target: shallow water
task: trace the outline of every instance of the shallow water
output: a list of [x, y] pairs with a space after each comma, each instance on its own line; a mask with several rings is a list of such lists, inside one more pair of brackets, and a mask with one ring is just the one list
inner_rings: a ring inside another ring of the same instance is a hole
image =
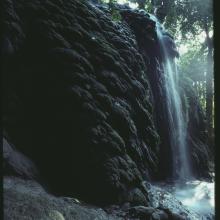
[[214, 193], [214, 182], [208, 182], [196, 180], [195, 181], [191, 181], [187, 182], [184, 184], [177, 184], [174, 191], [173, 190], [174, 195], [178, 200], [182, 202], [182, 204], [188, 207], [192, 210], [202, 214], [213, 213], [214, 213], [215, 204]]
[[155, 183], [149, 187], [150, 189], [149, 194], [151, 198], [153, 208], [154, 207], [161, 207], [170, 209], [173, 212], [177, 213], [183, 216], [187, 219], [192, 220], [199, 220], [203, 219], [206, 220], [210, 219], [214, 219], [215, 202], [214, 199], [214, 182], [210, 182], [195, 180], [190, 181], [183, 183], [178, 182], [172, 183]]

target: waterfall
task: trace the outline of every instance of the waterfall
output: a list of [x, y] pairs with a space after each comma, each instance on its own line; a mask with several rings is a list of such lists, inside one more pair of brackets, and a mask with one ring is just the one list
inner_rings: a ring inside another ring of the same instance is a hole
[[[168, 124], [167, 123], [167, 128], [169, 135], [170, 143], [172, 151], [172, 163], [173, 170], [172, 177], [175, 182], [170, 184], [169, 182], [163, 183], [155, 183], [154, 187], [159, 187], [154, 189], [149, 194], [154, 202], [154, 195], [156, 200], [160, 202], [160, 195], [162, 195], [161, 202], [154, 204], [156, 208], [159, 205], [164, 208], [171, 208], [181, 215], [185, 212], [181, 210], [178, 211], [178, 201], [182, 201], [183, 207], [187, 207], [187, 219], [199, 220], [202, 219], [206, 220], [210, 219], [214, 219], [215, 202], [214, 197], [214, 182], [207, 182], [203, 180], [197, 180], [193, 177], [192, 173], [189, 147], [187, 142], [188, 134], [187, 122], [188, 116], [187, 110], [183, 109], [183, 105], [181, 97], [181, 92], [179, 76], [177, 66], [174, 58], [170, 54], [170, 49], [169, 40], [172, 41], [161, 24], [160, 24], [155, 16], [150, 15], [151, 19], [156, 22], [156, 29], [160, 51], [162, 54], [162, 65], [163, 73], [162, 77], [163, 87], [166, 99], [166, 112]], [[165, 191], [171, 193], [165, 196], [161, 191], [165, 189]], [[174, 195], [174, 199], [170, 196], [170, 195]], [[165, 200], [171, 198], [173, 199], [170, 200]]]
[[166, 100], [169, 125], [168, 123], [172, 151], [173, 167], [173, 178], [181, 180], [186, 180], [191, 178], [192, 176], [188, 149], [187, 140], [187, 122], [185, 114], [184, 116], [183, 108], [180, 95], [179, 78], [176, 64], [174, 58], [170, 58], [168, 52], [167, 42], [168, 36], [163, 34], [164, 33], [164, 29], [155, 16], [151, 15], [152, 20], [156, 21], [156, 29], [160, 47], [163, 54], [163, 64], [162, 62], [164, 73], [164, 84], [166, 95]]

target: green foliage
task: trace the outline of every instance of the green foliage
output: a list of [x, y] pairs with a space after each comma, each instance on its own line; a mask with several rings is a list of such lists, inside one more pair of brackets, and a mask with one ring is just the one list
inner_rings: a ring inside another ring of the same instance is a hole
[[176, 0], [176, 4], [175, 11], [176, 9], [177, 18], [180, 22], [180, 29], [183, 36], [184, 37], [186, 37], [187, 33], [191, 33], [194, 35], [198, 34], [200, 31], [205, 29], [205, 27], [211, 27], [212, 25], [213, 20], [212, 5], [212, 0], [192, 0], [190, 1]]
[[213, 17], [212, 6], [213, 8], [212, 0], [127, 0], [138, 4], [139, 8], [145, 9], [151, 13], [155, 13], [156, 15], [170, 32], [175, 35], [179, 28], [181, 34], [183, 38], [187, 38], [188, 33], [195, 35], [197, 34], [206, 28], [211, 28], [213, 25]]
[[130, 0], [130, 2], [137, 3], [139, 8], [142, 9], [144, 9], [148, 0]]
[[117, 22], [122, 20], [121, 16], [119, 12], [115, 6], [115, 5], [117, 2], [117, 0], [109, 0], [109, 4], [108, 2], [109, 6], [109, 8], [111, 12], [112, 18], [114, 21], [118, 21]]
[[113, 5], [117, 3], [117, 0], [109, 0], [109, 5]]
[[193, 88], [194, 91], [198, 97], [201, 105], [202, 106], [204, 111], [205, 111], [206, 105], [206, 83], [207, 65], [207, 61], [206, 63], [207, 58], [207, 54], [202, 50], [201, 51], [201, 46], [199, 47], [193, 47], [186, 53], [182, 55], [179, 64], [180, 73], [182, 77], [181, 79], [182, 83], [186, 84], [185, 89]]
[[118, 21], [117, 22], [122, 20], [122, 18], [120, 14], [117, 10], [112, 10], [111, 14], [112, 12], [112, 18], [114, 21]]

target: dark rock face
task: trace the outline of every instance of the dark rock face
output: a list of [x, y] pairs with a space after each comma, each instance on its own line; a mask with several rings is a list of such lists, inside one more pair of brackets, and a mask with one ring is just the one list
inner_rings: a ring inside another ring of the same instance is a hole
[[147, 193], [139, 187], [143, 177], [151, 175], [157, 168], [158, 135], [154, 126], [149, 84], [147, 78], [147, 68], [139, 51], [135, 37], [126, 23], [114, 23], [111, 18], [93, 5], [85, 1], [33, 1], [29, 2], [4, 0], [4, 28], [2, 56], [5, 60], [4, 68], [5, 92], [4, 126], [17, 148], [28, 156], [33, 159], [49, 188], [56, 193], [79, 196], [85, 200], [103, 204], [105, 203], [122, 202], [127, 200], [144, 205], [148, 203]]
[[188, 112], [186, 112], [188, 115], [188, 130], [189, 134], [187, 139], [188, 139], [189, 148], [191, 149], [191, 161], [194, 175], [199, 178], [200, 177], [204, 177], [210, 180], [210, 172], [214, 172], [212, 165], [214, 162], [213, 154], [211, 146], [208, 146], [208, 140], [207, 127], [204, 113], [200, 105], [198, 100], [199, 100], [198, 96], [192, 86], [191, 87], [186, 79], [183, 85], [183, 90], [182, 94], [185, 94], [188, 98], [187, 100], [183, 99], [185, 105], [185, 109], [188, 109]]
[[[4, 99], [3, 120], [5, 129], [16, 148], [34, 161], [41, 175], [41, 179], [48, 189], [55, 193], [63, 195], [72, 195], [89, 202], [100, 204], [122, 203], [128, 202], [134, 205], [147, 205], [149, 201], [146, 189], [140, 184], [143, 180], [163, 174], [163, 178], [169, 176], [169, 162], [171, 157], [166, 126], [164, 99], [162, 87], [160, 63], [161, 57], [156, 38], [155, 25], [146, 14], [129, 11], [121, 11], [123, 21], [117, 22], [113, 21], [109, 13], [104, 12], [88, 1], [74, 0], [70, 1], [56, 0], [45, 1], [37, 0], [28, 1], [16, 0], [3, 0], [3, 33], [1, 37], [1, 57], [3, 61]], [[159, 148], [159, 132], [161, 143]]]
[[[153, 173], [153, 178], [158, 179], [164, 179], [172, 176], [173, 167], [172, 166], [172, 156], [171, 141], [168, 136], [170, 136], [168, 127], [168, 113], [166, 103], [166, 93], [164, 85], [164, 75], [163, 68], [161, 64], [163, 61], [163, 53], [158, 40], [157, 35], [155, 31], [156, 27], [156, 23], [152, 20], [150, 18], [149, 14], [142, 12], [144, 11], [139, 12], [139, 11], [131, 13], [131, 10], [123, 10], [121, 13], [124, 18], [131, 28], [135, 34], [138, 44], [139, 50], [143, 57], [148, 70], [148, 77], [150, 85], [151, 91], [151, 100], [153, 107], [153, 113], [154, 122], [160, 137], [159, 151], [158, 156], [159, 166], [158, 172]], [[167, 33], [163, 33], [164, 37], [169, 38], [170, 48], [167, 44], [167, 48], [171, 57], [179, 56], [178, 55], [175, 48], [173, 39]], [[143, 27], [147, 27], [144, 30]]]

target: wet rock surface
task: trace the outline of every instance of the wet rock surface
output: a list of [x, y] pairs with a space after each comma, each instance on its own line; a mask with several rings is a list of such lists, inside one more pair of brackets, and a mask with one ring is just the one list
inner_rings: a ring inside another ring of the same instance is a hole
[[166, 182], [160, 183], [155, 183], [151, 184], [147, 183], [148, 192], [151, 203], [149, 204], [153, 207], [165, 211], [171, 218], [178, 219], [182, 219], [197, 220], [202, 219], [207, 220], [211, 220], [215, 219], [214, 214], [214, 207], [210, 206], [210, 202], [214, 204], [214, 192], [209, 192], [209, 197], [211, 196], [213, 198], [207, 198], [207, 194], [204, 193], [204, 191], [213, 190], [214, 185], [212, 186], [206, 182], [202, 181], [201, 182], [197, 180], [198, 181], [194, 181], [186, 183], [179, 182], [173, 183]]

